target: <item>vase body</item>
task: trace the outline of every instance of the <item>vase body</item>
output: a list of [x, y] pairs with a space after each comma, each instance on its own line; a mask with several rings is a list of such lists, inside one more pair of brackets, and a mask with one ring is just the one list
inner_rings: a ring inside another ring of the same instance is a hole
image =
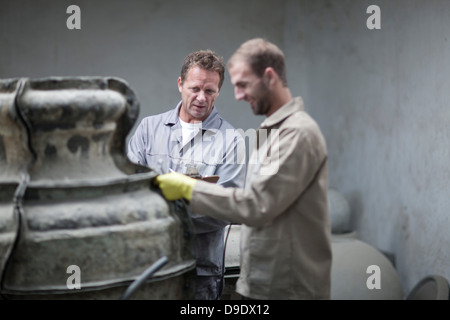
[[125, 154], [125, 139], [137, 118], [139, 105], [133, 92], [124, 80], [113, 78], [77, 78], [19, 79], [2, 92], [4, 108], [8, 107], [9, 115], [3, 117], [3, 122], [10, 121], [9, 127], [23, 134], [14, 136], [14, 143], [3, 133], [3, 154], [17, 154], [15, 161], [3, 160], [3, 167], [8, 168], [9, 175], [1, 178], [3, 197], [0, 207], [4, 209], [3, 220], [9, 222], [9, 235], [14, 234], [14, 245], [8, 244], [8, 255], [2, 269], [2, 293], [9, 298], [119, 299], [130, 284], [161, 257], [166, 256], [169, 262], [132, 295], [139, 299], [190, 299], [193, 294], [191, 283], [195, 265], [192, 224], [182, 203], [168, 203], [151, 183], [156, 174], [153, 170], [137, 166], [128, 161]]
[[353, 237], [349, 237], [343, 236], [333, 236], [332, 241], [333, 261], [331, 273], [331, 300], [400, 300], [404, 299], [402, 286], [397, 271], [392, 263], [385, 254], [370, 244]]
[[27, 147], [27, 136], [25, 128], [22, 123], [18, 120], [19, 116], [16, 112], [15, 103], [19, 83], [18, 79], [0, 80], [0, 270], [4, 270], [8, 258], [12, 250], [18, 229], [18, 217], [15, 210], [15, 196], [20, 184], [23, 179], [23, 172], [27, 170], [27, 165], [31, 162], [32, 156]]

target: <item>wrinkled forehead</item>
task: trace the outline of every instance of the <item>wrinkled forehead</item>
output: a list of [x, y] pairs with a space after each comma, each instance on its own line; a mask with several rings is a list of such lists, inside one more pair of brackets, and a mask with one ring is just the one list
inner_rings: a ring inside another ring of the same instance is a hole
[[194, 66], [189, 69], [187, 74], [186, 77], [186, 82], [194, 82], [205, 83], [214, 84], [218, 86], [220, 81], [220, 76], [218, 72], [216, 71], [211, 70], [207, 70], [201, 67], [197, 66]]

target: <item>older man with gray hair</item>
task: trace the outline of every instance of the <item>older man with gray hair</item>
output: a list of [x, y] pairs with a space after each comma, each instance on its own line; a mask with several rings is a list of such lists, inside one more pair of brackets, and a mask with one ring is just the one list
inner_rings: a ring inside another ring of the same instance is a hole
[[[243, 187], [245, 178], [245, 143], [243, 137], [224, 119], [218, 113], [215, 103], [224, 80], [225, 66], [221, 57], [210, 50], [201, 50], [189, 54], [185, 59], [177, 81], [181, 99], [175, 108], [164, 113], [144, 118], [129, 141], [128, 156], [131, 161], [154, 169], [162, 173], [172, 171], [188, 174], [196, 173], [200, 176], [219, 176], [217, 183], [223, 187]], [[195, 298], [203, 300], [219, 299], [223, 289], [224, 255], [224, 229], [228, 222], [199, 214], [193, 209], [191, 216], [196, 232], [197, 273]]]

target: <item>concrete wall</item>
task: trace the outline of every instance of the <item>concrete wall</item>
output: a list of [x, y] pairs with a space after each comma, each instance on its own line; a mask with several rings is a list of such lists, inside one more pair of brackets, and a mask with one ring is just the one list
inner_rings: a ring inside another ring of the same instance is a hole
[[[449, 187], [450, 113], [449, 102], [450, 46], [447, 38], [450, 33], [450, 2], [446, 0], [406, 0], [386, 1], [342, 0], [245, 0], [210, 1], [140, 0], [52, 1], [0, 0], [0, 78], [93, 75], [122, 77], [133, 87], [141, 103], [141, 117], [165, 111], [174, 106], [180, 98], [176, 83], [184, 57], [193, 50], [210, 48], [216, 51], [227, 59], [241, 42], [256, 36], [265, 37], [279, 45], [287, 53], [288, 79], [293, 93], [304, 97], [308, 109], [322, 128], [328, 142], [330, 167], [330, 183], [349, 199], [352, 210], [352, 226], [363, 240], [393, 255], [406, 293], [423, 277], [434, 272], [450, 279]], [[246, 129], [258, 127], [263, 118], [254, 116], [246, 102], [235, 102], [228, 74], [216, 106], [222, 115], [238, 128]], [[372, 3], [381, 7], [382, 30], [368, 30], [366, 26], [366, 9]], [[66, 8], [73, 3], [81, 7], [81, 30], [68, 30]]]
[[[180, 98], [177, 82], [183, 60], [190, 52], [201, 49], [212, 49], [227, 59], [242, 42], [250, 38], [260, 36], [269, 38], [281, 45], [283, 29], [284, 5], [277, 0], [217, 1], [193, 0], [188, 2], [173, 0], [98, 0], [94, 1], [42, 0], [38, 1], [22, 0], [0, 0], [0, 77], [35, 77], [58, 76], [116, 76], [125, 79], [135, 90], [141, 102], [141, 117], [162, 112], [174, 107]], [[237, 127], [246, 129], [258, 126], [264, 118], [254, 117], [249, 106], [244, 102], [235, 102], [228, 75], [216, 104], [219, 111]], [[70, 15], [65, 12], [70, 4], [77, 4], [81, 10], [81, 30], [68, 30], [66, 22]]]
[[[308, 85], [306, 99], [310, 111], [320, 124], [328, 143], [330, 169], [330, 184], [339, 190], [349, 199], [352, 210], [352, 225], [362, 239], [382, 250], [393, 254], [406, 294], [422, 278], [430, 274], [439, 274], [450, 280], [450, 77], [450, 1], [399, 0], [393, 1], [322, 1], [303, 1], [299, 6], [302, 13], [302, 34], [307, 64], [306, 76]], [[381, 30], [370, 30], [366, 27], [367, 7], [371, 4], [378, 4], [381, 10]]]

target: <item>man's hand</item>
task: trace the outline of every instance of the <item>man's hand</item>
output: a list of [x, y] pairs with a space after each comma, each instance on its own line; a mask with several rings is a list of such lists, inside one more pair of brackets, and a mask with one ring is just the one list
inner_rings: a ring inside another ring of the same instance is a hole
[[155, 178], [154, 183], [159, 186], [161, 190], [163, 195], [167, 200], [172, 201], [177, 200], [183, 198], [187, 200], [191, 200], [192, 194], [193, 189], [197, 181], [196, 179], [192, 178], [180, 173], [174, 172], [169, 173], [160, 175]]

